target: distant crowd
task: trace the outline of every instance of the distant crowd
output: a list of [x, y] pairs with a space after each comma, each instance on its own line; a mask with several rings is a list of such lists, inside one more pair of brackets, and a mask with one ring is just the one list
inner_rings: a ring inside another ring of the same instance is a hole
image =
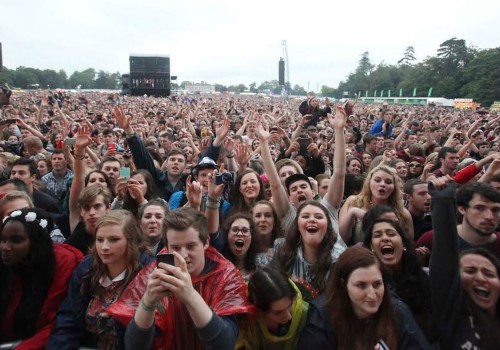
[[444, 107], [361, 103], [357, 101], [334, 102], [308, 94], [306, 99], [285, 100], [265, 97], [232, 95], [182, 95], [165, 98], [123, 96], [116, 94], [56, 91], [11, 92], [6, 86], [3, 93], [0, 127], [0, 346], [18, 349], [347, 349], [500, 349], [500, 116], [487, 110], [457, 110]]

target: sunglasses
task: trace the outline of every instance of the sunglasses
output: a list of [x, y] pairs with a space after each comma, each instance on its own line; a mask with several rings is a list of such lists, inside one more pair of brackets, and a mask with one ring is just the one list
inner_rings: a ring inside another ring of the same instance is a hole
[[407, 165], [411, 168], [423, 167], [422, 166], [422, 165], [418, 163], [410, 163]]

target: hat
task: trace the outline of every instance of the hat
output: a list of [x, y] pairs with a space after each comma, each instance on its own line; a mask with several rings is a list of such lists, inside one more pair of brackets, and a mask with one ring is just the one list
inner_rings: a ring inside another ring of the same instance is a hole
[[317, 129], [317, 127], [313, 125], [309, 125], [307, 128], [307, 131], [316, 131]]
[[210, 168], [214, 169], [218, 168], [218, 167], [215, 161], [209, 157], [203, 157], [197, 164], [194, 168], [198, 169], [203, 168]]
[[297, 174], [290, 175], [285, 181], [285, 185], [288, 192], [288, 190], [291, 184], [300, 180], [303, 180], [307, 182], [310, 186], [312, 189], [312, 185], [310, 181], [308, 176], [304, 174], [297, 173]]

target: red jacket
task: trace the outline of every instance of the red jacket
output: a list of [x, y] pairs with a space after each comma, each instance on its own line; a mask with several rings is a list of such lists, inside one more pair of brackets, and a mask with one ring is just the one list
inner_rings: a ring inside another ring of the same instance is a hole
[[[224, 316], [249, 313], [253, 308], [246, 298], [247, 288], [239, 270], [212, 247], [208, 247], [205, 251], [205, 258], [216, 263], [213, 269], [205, 274], [192, 278], [194, 289], [199, 293], [210, 308], [219, 316]], [[156, 310], [155, 319], [155, 324], [161, 332], [161, 336], [156, 338], [154, 349], [198, 349], [202, 348], [196, 329], [184, 305], [173, 296], [162, 299]], [[155, 261], [148, 266], [143, 268], [122, 294], [119, 300], [113, 304], [107, 309], [107, 313], [127, 325], [133, 317], [143, 295], [146, 289], [149, 274], [157, 266]]]
[[[29, 350], [44, 349], [53, 327], [55, 324], [56, 314], [61, 303], [66, 296], [68, 284], [74, 270], [83, 256], [80, 251], [66, 244], [54, 244], [53, 249], [55, 260], [55, 272], [53, 280], [41, 309], [36, 325], [36, 333], [31, 337], [23, 341], [15, 348], [18, 350]], [[21, 299], [22, 293], [22, 284], [18, 283], [15, 289], [18, 289], [12, 294], [14, 295], [7, 310], [6, 315], [10, 310], [14, 311], [11, 315], [13, 316]], [[13, 324], [13, 320], [1, 320], [0, 324], [10, 326]]]

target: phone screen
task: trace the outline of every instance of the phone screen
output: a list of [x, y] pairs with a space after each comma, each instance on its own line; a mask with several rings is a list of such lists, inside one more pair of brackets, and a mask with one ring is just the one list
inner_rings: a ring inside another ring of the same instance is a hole
[[160, 262], [170, 265], [175, 266], [175, 262], [174, 255], [170, 253], [165, 253], [167, 254], [158, 254], [156, 257], [157, 266]]
[[129, 179], [130, 177], [131, 172], [129, 167], [122, 167], [121, 169], [120, 167], [119, 176], [121, 177], [125, 177], [123, 178]]

